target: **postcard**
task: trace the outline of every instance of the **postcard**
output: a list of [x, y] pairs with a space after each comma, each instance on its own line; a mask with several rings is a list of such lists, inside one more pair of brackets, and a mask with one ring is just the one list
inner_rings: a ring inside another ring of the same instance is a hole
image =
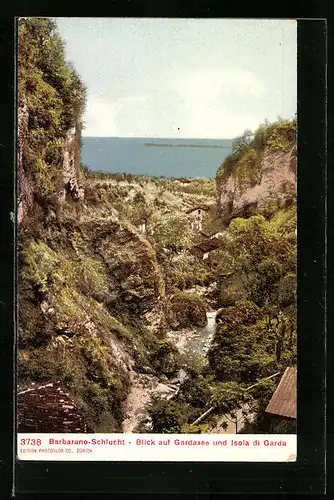
[[125, 461], [284, 462], [297, 460], [297, 383], [296, 271], [297, 67], [297, 21], [283, 19], [65, 18], [24, 17], [17, 20], [17, 207], [18, 251], [17, 392], [16, 396], [17, 454], [18, 460]]

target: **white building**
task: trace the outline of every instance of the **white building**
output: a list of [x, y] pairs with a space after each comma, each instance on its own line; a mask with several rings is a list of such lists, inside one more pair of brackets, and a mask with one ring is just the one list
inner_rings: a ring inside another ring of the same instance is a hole
[[202, 226], [203, 218], [209, 209], [207, 206], [203, 205], [199, 205], [197, 206], [192, 208], [187, 211], [188, 216], [190, 217], [191, 223], [191, 227], [193, 230], [200, 231], [202, 230]]

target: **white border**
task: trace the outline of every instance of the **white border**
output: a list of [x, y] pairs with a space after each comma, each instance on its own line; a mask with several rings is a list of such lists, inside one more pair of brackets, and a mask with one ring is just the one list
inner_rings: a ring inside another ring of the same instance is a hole
[[120, 434], [72, 434], [68, 433], [56, 434], [20, 433], [17, 436], [17, 456], [19, 460], [38, 461], [42, 460], [55, 461], [132, 461], [203, 462], [296, 462], [297, 448], [297, 436], [293, 434], [274, 435], [246, 434]]

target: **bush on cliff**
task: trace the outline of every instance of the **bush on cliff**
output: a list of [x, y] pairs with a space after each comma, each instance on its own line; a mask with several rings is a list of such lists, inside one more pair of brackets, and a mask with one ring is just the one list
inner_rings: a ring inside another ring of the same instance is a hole
[[175, 374], [178, 368], [178, 351], [169, 341], [162, 339], [157, 341], [155, 345], [153, 346], [149, 357], [149, 361], [151, 365], [158, 374], [163, 374], [169, 376]]
[[[98, 235], [105, 236], [104, 228], [115, 244], [116, 238], [112, 228], [117, 232], [118, 224], [107, 223], [100, 228], [94, 223], [90, 226], [79, 225], [74, 221], [67, 220], [60, 226], [51, 226], [44, 228], [43, 237], [33, 239], [22, 235], [20, 239], [19, 322], [19, 345], [18, 376], [21, 383], [57, 382], [69, 391], [83, 410], [83, 414], [94, 430], [104, 432], [119, 431], [123, 418], [122, 407], [128, 391], [128, 376], [118, 356], [123, 355], [125, 359], [130, 355], [134, 360], [148, 364], [148, 354], [154, 351], [156, 368], [168, 374], [175, 371], [176, 361], [173, 350], [168, 351], [159, 342], [154, 333], [150, 332], [138, 317], [134, 319], [127, 309], [124, 319], [111, 303], [109, 286], [113, 275], [113, 267], [108, 267], [103, 258], [103, 249], [97, 246]], [[154, 285], [152, 276], [158, 281], [158, 271], [154, 266], [154, 259], [148, 262], [150, 248], [133, 234], [130, 253], [137, 275], [141, 256], [144, 263], [143, 276], [147, 276], [148, 269], [151, 273], [150, 285]], [[117, 237], [124, 236], [121, 230]], [[144, 256], [138, 255], [142, 251]], [[117, 350], [115, 356], [114, 345]]]
[[157, 251], [165, 250], [168, 254], [171, 261], [174, 256], [182, 250], [190, 248], [194, 234], [190, 227], [188, 219], [184, 214], [175, 211], [166, 213], [154, 212], [149, 221], [149, 233], [153, 238], [156, 244]]
[[167, 262], [164, 263], [164, 267], [167, 281], [170, 289], [171, 294], [176, 292], [190, 289], [197, 285], [202, 286], [207, 286], [214, 280], [215, 276], [214, 270], [189, 253], [184, 252], [177, 256], [171, 264]]

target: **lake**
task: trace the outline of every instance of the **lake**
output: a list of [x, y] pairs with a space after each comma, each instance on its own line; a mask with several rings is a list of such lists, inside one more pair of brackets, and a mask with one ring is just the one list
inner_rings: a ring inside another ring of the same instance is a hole
[[232, 139], [186, 139], [103, 137], [82, 137], [82, 146], [81, 161], [92, 170], [99, 170], [113, 173], [117, 172], [139, 174], [152, 176], [201, 178], [214, 177], [218, 168], [224, 159], [231, 151]]

